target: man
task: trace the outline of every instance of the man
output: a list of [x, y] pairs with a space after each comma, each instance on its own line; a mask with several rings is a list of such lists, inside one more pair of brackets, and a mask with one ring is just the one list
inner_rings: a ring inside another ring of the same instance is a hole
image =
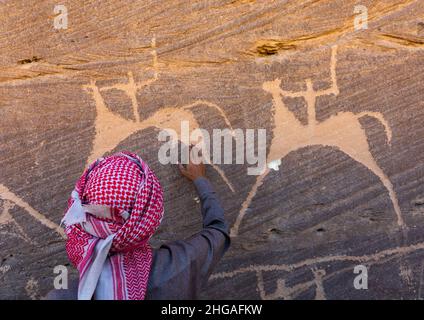
[[163, 205], [162, 190], [158, 180], [151, 169], [137, 155], [127, 152], [122, 152], [96, 161], [86, 170], [77, 183], [68, 204], [68, 210], [63, 220], [68, 238], [66, 245], [68, 256], [79, 272], [79, 281], [70, 281], [69, 288], [51, 291], [46, 298], [51, 299], [196, 299], [201, 289], [206, 283], [211, 272], [230, 245], [230, 239], [222, 208], [209, 182], [206, 178], [204, 164], [197, 165], [190, 162], [186, 167], [178, 165], [182, 174], [194, 183], [200, 198], [203, 221], [203, 228], [200, 232], [185, 240], [171, 242], [156, 249], [151, 249], [148, 242], [160, 223], [163, 215]]

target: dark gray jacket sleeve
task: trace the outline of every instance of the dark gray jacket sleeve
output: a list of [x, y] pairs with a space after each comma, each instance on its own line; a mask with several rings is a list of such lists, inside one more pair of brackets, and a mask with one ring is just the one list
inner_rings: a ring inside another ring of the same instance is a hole
[[224, 212], [209, 181], [205, 178], [198, 178], [194, 182], [200, 198], [203, 221], [203, 228], [200, 232], [185, 240], [172, 242], [164, 245], [154, 251], [153, 262], [152, 269], [150, 275], [146, 299], [194, 299], [198, 298], [200, 290], [207, 282], [209, 276], [230, 245], [230, 238], [228, 234], [228, 227], [224, 217]]

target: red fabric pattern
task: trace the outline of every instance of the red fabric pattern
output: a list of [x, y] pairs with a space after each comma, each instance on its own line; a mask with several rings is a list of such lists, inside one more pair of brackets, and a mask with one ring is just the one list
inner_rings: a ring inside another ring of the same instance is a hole
[[[148, 241], [160, 224], [163, 214], [163, 191], [157, 178], [151, 169], [135, 154], [128, 152], [121, 152], [96, 161], [86, 170], [77, 182], [75, 188], [81, 200], [85, 204], [103, 205], [112, 208], [114, 213], [112, 219], [102, 219], [87, 213], [87, 222], [92, 226], [93, 234], [87, 232], [81, 224], [75, 224], [65, 228], [68, 237], [66, 248], [70, 260], [78, 269], [81, 277], [89, 264], [92, 251], [97, 241], [105, 238], [111, 234], [115, 234], [109, 256], [113, 272], [114, 299], [144, 299], [147, 287], [152, 259], [152, 253]], [[130, 214], [128, 219], [124, 221], [119, 214], [125, 211]], [[68, 208], [73, 204], [72, 197], [68, 202]]]

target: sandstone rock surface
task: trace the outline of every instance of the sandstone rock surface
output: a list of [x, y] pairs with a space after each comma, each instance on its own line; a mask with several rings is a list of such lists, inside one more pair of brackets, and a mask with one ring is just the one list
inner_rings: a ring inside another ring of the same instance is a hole
[[[166, 212], [163, 224], [153, 241], [154, 245], [191, 235], [200, 228], [199, 206], [193, 186], [181, 178], [176, 167], [160, 165], [157, 155], [160, 145], [156, 135], [165, 124], [175, 126], [187, 116], [199, 126], [210, 131], [215, 128], [267, 129], [267, 159], [281, 165], [260, 177], [247, 175], [247, 165], [217, 165], [217, 170], [208, 167], [208, 173], [224, 205], [233, 236], [232, 247], [211, 277], [202, 297], [214, 299], [384, 299], [423, 299], [424, 233], [424, 5], [421, 0], [361, 1], [368, 9], [368, 30], [354, 30], [356, 1], [289, 1], [221, 0], [199, 1], [60, 1], [68, 10], [68, 28], [59, 30], [53, 27], [55, 1], [42, 0], [30, 6], [23, 0], [0, 2], [0, 215], [0, 299], [39, 299], [53, 287], [55, 265], [69, 265], [64, 248], [63, 233], [58, 226], [74, 184], [89, 160], [124, 148], [137, 152], [147, 161], [161, 180], [165, 192]], [[368, 267], [368, 290], [356, 290], [353, 285], [357, 264]]]

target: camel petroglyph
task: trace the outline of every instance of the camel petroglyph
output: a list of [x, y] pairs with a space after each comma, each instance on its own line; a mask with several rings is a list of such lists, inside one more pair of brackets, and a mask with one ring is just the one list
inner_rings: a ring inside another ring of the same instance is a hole
[[[252, 201], [265, 178], [269, 174], [271, 169], [278, 170], [281, 160], [291, 152], [309, 146], [317, 145], [333, 147], [343, 152], [372, 171], [382, 182], [388, 192], [396, 214], [398, 226], [405, 230], [406, 228], [392, 183], [376, 162], [370, 150], [366, 134], [359, 121], [360, 117], [369, 116], [375, 118], [383, 124], [389, 147], [391, 143], [392, 132], [382, 113], [365, 111], [357, 114], [350, 112], [340, 112], [321, 122], [317, 122], [315, 109], [317, 97], [328, 95], [338, 96], [339, 92], [336, 75], [337, 51], [337, 46], [333, 46], [331, 54], [331, 78], [332, 84], [330, 88], [323, 90], [314, 90], [311, 78], [306, 80], [306, 91], [293, 92], [281, 89], [281, 78], [263, 83], [263, 89], [272, 95], [274, 114], [274, 123], [273, 136], [267, 157], [267, 166], [262, 175], [258, 176], [247, 197], [243, 203], [241, 209], [231, 230], [231, 236], [234, 237], [238, 235], [240, 225]], [[308, 125], [303, 125], [287, 107], [283, 101], [282, 97], [296, 98], [301, 97], [305, 99], [307, 105]]]
[[[132, 72], [128, 72], [128, 82], [115, 84], [111, 86], [99, 87], [94, 80], [83, 87], [92, 97], [95, 103], [97, 116], [95, 122], [95, 128], [96, 132], [91, 153], [87, 160], [87, 164], [91, 163], [92, 161], [117, 147], [119, 143], [134, 133], [150, 127], [167, 130], [174, 130], [181, 138], [181, 121], [188, 121], [192, 130], [200, 129], [201, 128], [191, 108], [202, 106], [216, 110], [222, 117], [228, 127], [232, 130], [231, 124], [222, 109], [218, 105], [202, 99], [181, 107], [166, 107], [160, 109], [146, 119], [140, 119], [137, 97], [138, 90], [150, 85], [158, 80], [158, 64], [157, 53], [155, 49], [155, 39], [152, 40], [153, 71], [154, 75], [151, 79], [138, 83], [135, 80]], [[102, 92], [113, 89], [125, 92], [131, 100], [131, 104], [134, 117], [134, 120], [127, 119], [115, 114], [108, 109], [102, 96]], [[230, 189], [234, 193], [234, 188], [222, 169], [211, 163], [209, 153], [202, 154], [206, 159], [219, 174]], [[199, 141], [190, 141], [195, 145]]]
[[[3, 200], [2, 208], [0, 214], [0, 235], [8, 235], [19, 238], [29, 243], [33, 243], [33, 242], [25, 231], [22, 227], [14, 218], [9, 211], [14, 207], [14, 204], [7, 200]], [[7, 229], [3, 230], [2, 226], [13, 226], [16, 231], [9, 230]]]

